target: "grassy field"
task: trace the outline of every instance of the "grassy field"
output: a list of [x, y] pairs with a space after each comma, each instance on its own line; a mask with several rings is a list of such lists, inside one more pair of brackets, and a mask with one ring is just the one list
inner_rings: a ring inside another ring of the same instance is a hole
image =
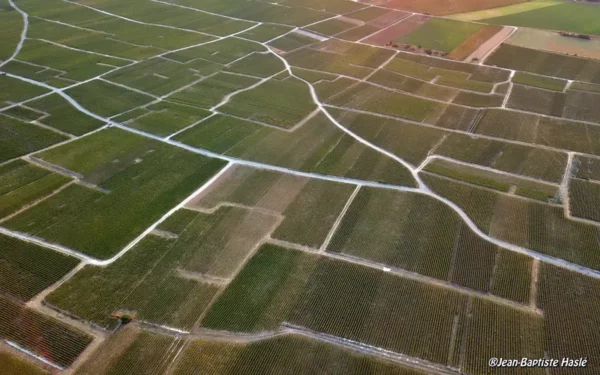
[[17, 57], [19, 60], [47, 67], [65, 73], [60, 76], [71, 80], [82, 81], [91, 78], [109, 71], [110, 70], [128, 64], [126, 60], [111, 58], [65, 48], [59, 47], [47, 42], [35, 40], [27, 40], [23, 46]]
[[554, 79], [549, 77], [541, 76], [530, 74], [523, 72], [517, 72], [514, 76], [512, 81], [519, 84], [524, 85], [532, 86], [545, 89], [557, 91], [562, 91], [566, 84], [566, 80]]
[[595, 38], [590, 40], [563, 36], [554, 31], [525, 28], [521, 28], [505, 43], [522, 47], [536, 49], [550, 52], [596, 59], [600, 58], [600, 40]]
[[457, 90], [450, 88], [433, 84], [395, 73], [389, 70], [380, 70], [368, 79], [369, 81], [384, 86], [416, 95], [438, 100], [446, 101], [452, 99], [457, 94]]
[[354, 112], [334, 111], [332, 108], [330, 111], [339, 122], [357, 135], [398, 156], [414, 166], [418, 166], [428, 155], [429, 152], [447, 133], [441, 130], [424, 127], [410, 123], [364, 114]]
[[419, 28], [396, 40], [398, 43], [414, 45], [439, 51], [450, 53], [473, 34], [480, 30], [483, 26], [479, 24], [458, 21], [439, 18], [432, 18]]
[[323, 35], [332, 36], [343, 32], [349, 29], [356, 27], [357, 25], [339, 18], [335, 18], [333, 19], [327, 20], [317, 24], [311, 26], [307, 28], [310, 31], [318, 33]]
[[535, 9], [527, 10], [517, 13], [513, 13], [497, 17], [485, 18], [484, 22], [488, 23], [497, 24], [510, 25], [543, 29], [560, 30], [586, 34], [600, 35], [600, 28], [595, 21], [600, 17], [600, 9], [595, 4], [562, 2], [554, 2], [554, 5], [547, 6], [547, 0], [538, 1], [533, 3], [541, 3], [539, 8]]
[[223, 73], [219, 73], [175, 93], [169, 96], [167, 100], [186, 105], [209, 108], [218, 104], [223, 100], [225, 96], [238, 90], [246, 88], [259, 80], [249, 77], [241, 76]]
[[93, 339], [89, 336], [59, 321], [40, 314], [10, 299], [0, 295], [0, 313], [2, 317], [0, 321], [0, 336], [16, 343], [22, 347], [60, 366], [68, 367]]
[[378, 0], [373, 3], [391, 8], [420, 13], [426, 13], [436, 15], [448, 15], [452, 14], [476, 11], [491, 8], [501, 7], [506, 5], [519, 3], [524, 0], [493, 0], [477, 1], [471, 0], [467, 1], [451, 0], [445, 0], [441, 1], [437, 0], [396, 0], [386, 1]]
[[44, 248], [6, 236], [0, 234], [0, 294], [4, 294], [23, 301], [27, 301], [45, 289], [59, 280], [78, 264], [78, 260]]
[[113, 255], [171, 208], [186, 197], [224, 165], [221, 161], [214, 160], [116, 129], [110, 129], [38, 155], [43, 159], [82, 174], [87, 181], [97, 184], [111, 193], [89, 189], [78, 185], [70, 186], [52, 197], [12, 218], [5, 225], [15, 230], [24, 231], [49, 240], [54, 241], [96, 257], [107, 258]]
[[29, 164], [21, 160], [16, 160], [4, 165], [0, 168], [0, 218], [4, 217], [33, 202], [51, 193], [71, 180], [69, 178]]
[[127, 126], [138, 129], [160, 136], [167, 136], [203, 119], [210, 115], [210, 112], [200, 108], [182, 105], [164, 101], [144, 107], [144, 113], [140, 115], [124, 122]]
[[0, 115], [0, 162], [31, 153], [59, 142], [67, 140], [67, 137], [37, 126], [16, 120]]
[[152, 101], [153, 97], [143, 94], [114, 85], [104, 81], [96, 80], [70, 89], [65, 92], [87, 109], [101, 116], [109, 117], [148, 103]]
[[3, 88], [2, 92], [0, 92], [0, 108], [6, 107], [10, 104], [19, 102], [39, 96], [49, 92], [47, 89], [13, 78], [4, 75], [0, 75], [0, 84]]
[[385, 114], [416, 121], [423, 121], [439, 104], [435, 102], [424, 99], [387, 90], [364, 83], [360, 83], [355, 86], [330, 99], [328, 103], [332, 105]]
[[271, 24], [262, 24], [257, 27], [241, 34], [238, 36], [248, 39], [254, 40], [263, 43], [269, 41], [278, 37], [292, 30], [292, 28], [281, 25]]
[[126, 67], [106, 76], [106, 79], [130, 87], [155, 95], [165, 95], [182, 87], [191, 83], [200, 78], [197, 74], [186, 66], [163, 58], [153, 58], [141, 62], [131, 67]]
[[8, 375], [46, 375], [50, 373], [38, 367], [19, 357], [20, 356], [13, 355], [7, 352], [0, 352], [0, 370], [3, 374]]
[[[292, 127], [301, 121], [311, 113], [316, 107], [310, 95], [308, 88], [305, 83], [292, 77], [282, 81], [278, 80], [269, 80], [250, 90], [240, 93], [234, 97], [225, 105], [221, 109], [223, 112], [256, 121], [288, 129]], [[279, 94], [274, 96], [274, 91]]]
[[77, 110], [64, 99], [57, 94], [53, 94], [28, 103], [27, 106], [44, 112], [49, 115], [38, 120], [38, 121], [53, 128], [76, 135], [81, 135], [96, 129], [102, 126], [103, 122], [92, 117], [88, 116]]
[[271, 76], [285, 69], [285, 67], [279, 58], [270, 53], [266, 54], [262, 54], [254, 53], [234, 63], [226, 69], [228, 71], [255, 76], [257, 77], [264, 78]]

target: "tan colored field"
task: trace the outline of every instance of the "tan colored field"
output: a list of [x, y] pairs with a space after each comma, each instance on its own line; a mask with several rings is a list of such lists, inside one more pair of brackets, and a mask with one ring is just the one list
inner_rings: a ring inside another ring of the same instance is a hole
[[388, 7], [394, 9], [403, 10], [434, 15], [446, 15], [476, 11], [499, 7], [526, 2], [526, 0], [360, 0], [364, 3]]
[[595, 37], [591, 40], [586, 40], [562, 36], [556, 32], [544, 30], [520, 28], [510, 39], [507, 43], [513, 45], [547, 51], [596, 59], [600, 59], [600, 38]]
[[[497, 34], [502, 30], [502, 26], [491, 26], [491, 25], [483, 28], [478, 31], [462, 43], [450, 53], [448, 57], [460, 61], [464, 60], [468, 57], [485, 43]], [[494, 43], [491, 44], [490, 49], [495, 47]]]

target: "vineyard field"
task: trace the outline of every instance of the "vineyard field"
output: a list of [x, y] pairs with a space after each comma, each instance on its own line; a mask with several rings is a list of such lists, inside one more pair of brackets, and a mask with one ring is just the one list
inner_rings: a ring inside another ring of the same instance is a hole
[[67, 137], [46, 129], [1, 115], [0, 116], [0, 162], [2, 162], [34, 152], [60, 142], [67, 140]]
[[265, 54], [254, 53], [230, 65], [226, 70], [231, 72], [250, 75], [263, 78], [273, 75], [281, 71], [285, 68], [281, 61], [276, 57], [269, 53]]
[[56, 320], [40, 314], [12, 300], [0, 295], [0, 338], [14, 342], [51, 362], [63, 367], [68, 367], [88, 345], [92, 341], [91, 337]]
[[514, 82], [523, 85], [531, 86], [540, 88], [545, 89], [557, 91], [562, 91], [566, 84], [565, 80], [558, 79], [521, 72], [516, 72], [512, 80]]
[[570, 181], [569, 194], [569, 201], [572, 215], [578, 217], [588, 219], [593, 221], [600, 222], [600, 183], [596, 182], [591, 182], [579, 179], [573, 179]]
[[167, 136], [183, 129], [209, 116], [210, 112], [200, 108], [188, 106], [163, 101], [158, 103], [149, 105], [143, 109], [143, 113], [136, 117], [124, 122], [124, 125], [160, 136]]
[[59, 280], [75, 267], [79, 261], [75, 259], [42, 247], [0, 234], [0, 294], [5, 294], [25, 302], [43, 290]]
[[3, 165], [0, 169], [0, 219], [46, 196], [70, 181], [70, 179], [66, 177], [32, 165], [19, 159]]
[[[37, 205], [22, 212], [5, 223], [8, 228], [33, 234], [44, 239], [70, 247], [95, 257], [108, 258], [112, 256], [170, 209], [200, 186], [223, 166], [224, 162], [191, 153], [116, 129], [109, 129], [42, 154], [45, 159], [88, 176], [88, 180], [100, 183], [100, 191], [73, 184]], [[124, 158], [123, 163], [114, 163], [115, 158]], [[102, 146], [106, 144], [114, 145], [107, 149]], [[149, 148], [155, 151], [148, 153]], [[142, 150], [141, 155], [135, 155]]]

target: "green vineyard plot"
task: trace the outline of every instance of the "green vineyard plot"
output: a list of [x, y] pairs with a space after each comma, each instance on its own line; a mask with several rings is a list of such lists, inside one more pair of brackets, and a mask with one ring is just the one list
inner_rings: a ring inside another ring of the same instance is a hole
[[[207, 158], [115, 129], [109, 129], [40, 155], [42, 159], [82, 174], [85, 179], [100, 186], [99, 191], [77, 185], [72, 185], [46, 200], [9, 220], [5, 226], [18, 231], [23, 231], [69, 247], [95, 257], [108, 258], [116, 253], [170, 209], [200, 186], [223, 166], [223, 162]], [[106, 143], [112, 146], [105, 150]], [[97, 151], [92, 153], [88, 147]]]
[[35, 125], [16, 120], [0, 114], [0, 163], [4, 161], [40, 150], [54, 144], [67, 140], [68, 138], [62, 135]]
[[71, 180], [66, 177], [32, 165], [18, 159], [3, 165], [0, 169], [0, 217], [4, 217], [50, 194]]

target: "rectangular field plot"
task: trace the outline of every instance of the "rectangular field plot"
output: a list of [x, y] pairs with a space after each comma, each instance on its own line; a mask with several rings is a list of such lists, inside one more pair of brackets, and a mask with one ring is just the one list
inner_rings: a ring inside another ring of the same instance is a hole
[[102, 121], [86, 115], [76, 109], [68, 102], [58, 94], [53, 94], [28, 103], [26, 106], [47, 114], [38, 119], [38, 122], [62, 131], [76, 135], [81, 135], [99, 128], [103, 125]]
[[12, 300], [0, 295], [0, 337], [13, 342], [26, 349], [61, 367], [68, 367], [88, 345], [92, 341], [91, 337], [82, 332], [72, 328], [61, 322], [40, 314]]
[[266, 48], [257, 43], [254, 43], [235, 38], [228, 38], [218, 41], [176, 52], [170, 53], [163, 57], [174, 60], [181, 63], [190, 63], [197, 59], [201, 59], [208, 60], [215, 63], [222, 64], [228, 64], [245, 56], [253, 52], [265, 52]]
[[475, 127], [483, 114], [484, 109], [478, 109], [465, 107], [452, 104], [438, 107], [438, 109], [430, 114], [424, 122], [429, 123], [441, 128], [469, 131]]
[[556, 183], [561, 181], [567, 162], [567, 157], [566, 153], [504, 142], [454, 133], [449, 135], [436, 150], [436, 154], [442, 155], [454, 159], [503, 171]]
[[[537, 304], [544, 312], [544, 320], [547, 333], [547, 355], [573, 358], [581, 353], [596, 350], [600, 341], [600, 333], [596, 328], [600, 322], [599, 305], [598, 305], [600, 285], [597, 279], [547, 264], [542, 264], [538, 286], [538, 293]], [[591, 371], [600, 371], [600, 366], [597, 362], [591, 363], [586, 367]]]
[[451, 100], [458, 92], [458, 90], [443, 86], [436, 85], [409, 77], [395, 73], [384, 69], [377, 72], [369, 78], [369, 81], [389, 88], [403, 91], [424, 97], [444, 101]]
[[227, 69], [227, 71], [264, 78], [274, 75], [284, 70], [285, 66], [279, 58], [270, 53], [254, 53], [230, 65]]
[[507, 107], [552, 116], [562, 117], [565, 110], [565, 106], [567, 98], [567, 94], [548, 90], [540, 89], [533, 87], [515, 84], [512, 89], [509, 99], [507, 103]]
[[597, 104], [600, 102], [600, 93], [596, 93], [573, 90], [569, 90], [567, 94], [563, 116], [570, 119], [585, 121], [596, 123], [600, 123], [600, 109]]
[[78, 260], [48, 249], [0, 234], [0, 293], [24, 301], [28, 300], [62, 278], [78, 264]]
[[59, 243], [95, 257], [106, 258], [112, 256], [170, 209], [190, 194], [222, 167], [223, 163], [117, 129], [109, 129], [37, 155], [42, 160], [71, 170], [82, 175], [84, 180], [100, 186], [96, 190], [76, 185], [71, 185], [57, 194], [7, 221], [5, 225], [14, 230], [26, 232], [50, 241]]
[[600, 182], [594, 181], [595, 182], [576, 179], [571, 179], [569, 187], [569, 200], [571, 212], [573, 216], [600, 222]]
[[316, 106], [311, 98], [308, 86], [303, 82], [293, 77], [289, 77], [284, 80], [279, 80], [271, 79], [250, 90], [242, 92], [235, 96], [226, 104], [221, 109], [223, 112], [256, 121], [288, 129], [293, 127], [300, 122], [315, 110]]
[[113, 35], [106, 33], [99, 33], [92, 30], [74, 29], [73, 27], [31, 17], [28, 30], [28, 37], [33, 38], [46, 40], [67, 46], [93, 52], [134, 60], [147, 58], [159, 54], [165, 50], [150, 45], [132, 44], [127, 42], [115, 39]]
[[432, 18], [420, 27], [396, 40], [396, 42], [418, 46], [448, 53], [452, 52], [458, 46], [483, 27], [481, 24], [471, 23], [439, 18]]
[[355, 27], [360, 25], [350, 22], [349, 22], [342, 17], [338, 18], [330, 19], [317, 24], [311, 26], [306, 29], [323, 35], [332, 36], [340, 33], [347, 30]]
[[222, 204], [238, 204], [270, 211], [281, 217], [281, 223], [271, 236], [273, 238], [317, 248], [325, 241], [329, 231], [355, 188], [353, 185], [294, 176], [275, 172], [238, 167], [226, 179], [220, 180], [207, 196], [196, 199], [191, 203], [191, 207], [203, 207], [211, 210]]
[[394, 54], [389, 50], [337, 40], [328, 40], [317, 45], [310, 49], [303, 49], [286, 55], [286, 59], [291, 65], [303, 68], [318, 70], [326, 72], [342, 74], [358, 78], [362, 78], [369, 74], [371, 70], [379, 67]]
[[[327, 249], [330, 252], [344, 254], [373, 261], [377, 263], [400, 268], [484, 292], [492, 292], [491, 287], [494, 268], [503, 266], [505, 259], [496, 260], [497, 255], [508, 252], [474, 235], [457, 215], [442, 203], [424, 195], [380, 190], [374, 188], [362, 187], [336, 231]], [[520, 303], [523, 301], [518, 291], [529, 288], [529, 280], [522, 278], [510, 284], [499, 278], [498, 283], [505, 296], [515, 295]], [[434, 235], [423, 237], [422, 232], [428, 232]], [[528, 257], [522, 260], [527, 263]]]
[[425, 375], [423, 372], [375, 357], [357, 353], [339, 346], [307, 338], [301, 335], [290, 334], [281, 337], [263, 340], [248, 344], [241, 344], [200, 340], [191, 341], [182, 353], [174, 368], [176, 373], [184, 375], [191, 375], [203, 371], [208, 365], [217, 374], [250, 373], [273, 374], [285, 369], [291, 373], [301, 375], [309, 375], [314, 373], [315, 368], [349, 374], [354, 373], [359, 373], [365, 369], [374, 373], [396, 375]]
[[171, 238], [149, 235], [117, 261], [104, 268], [91, 266], [85, 267], [46, 298], [46, 302], [78, 317], [106, 328], [114, 327], [117, 317], [125, 313], [136, 319], [183, 329], [190, 329], [209, 303], [221, 285], [205, 280], [200, 277], [192, 277], [177, 271], [179, 262], [183, 257], [177, 246], [177, 237]]
[[357, 135], [403, 159], [414, 166], [418, 166], [428, 155], [430, 150], [434, 148], [442, 139], [447, 133], [442, 130], [425, 127], [410, 123], [364, 114], [348, 111], [336, 111], [333, 109], [328, 109], [337, 120], [339, 122]]
[[62, 135], [47, 129], [10, 118], [0, 114], [0, 162], [31, 153], [57, 143], [67, 140], [68, 138]]
[[118, 83], [155, 95], [165, 95], [199, 79], [200, 75], [195, 73], [188, 65], [158, 57], [147, 60], [133, 66], [124, 68], [117, 71], [106, 76], [106, 79]]
[[328, 102], [332, 105], [347, 108], [353, 108], [366, 111], [385, 114], [417, 121], [422, 121], [441, 104], [425, 99], [403, 94], [373, 86], [366, 83], [360, 83], [355, 86], [330, 99]]
[[88, 110], [101, 116], [110, 117], [148, 103], [152, 101], [154, 97], [117, 86], [102, 80], [95, 80], [80, 86], [74, 87], [65, 92]]
[[19, 159], [0, 166], [0, 218], [3, 218], [12, 213], [48, 195], [71, 180], [66, 177], [32, 165]]
[[[116, 262], [105, 268], [86, 268], [47, 298], [50, 302], [79, 316], [105, 326], [110, 324], [112, 314], [122, 311], [131, 313], [139, 319], [189, 330], [207, 306], [216, 292], [237, 270], [261, 239], [274, 229], [280, 220], [279, 215], [234, 207], [223, 207], [210, 214], [187, 210], [179, 210], [158, 227], [156, 231]], [[136, 285], [133, 291], [129, 286], [134, 280]], [[106, 292], [92, 292], [94, 290], [106, 290]], [[94, 298], [84, 297], [93, 293]]]
[[574, 151], [590, 154], [600, 155], [600, 145], [593, 140], [600, 138], [600, 126], [576, 122], [570, 120], [553, 118], [498, 109], [492, 109], [486, 111], [474, 128], [474, 133], [495, 137], [552, 147], [565, 150]]
[[[304, 327], [311, 330], [405, 354], [446, 365], [458, 364], [464, 355], [475, 361], [470, 352], [461, 354], [459, 349], [465, 340], [464, 330], [470, 319], [479, 318], [485, 320], [485, 315], [477, 310], [477, 316], [468, 317], [470, 298], [475, 303], [487, 303], [477, 297], [472, 297], [455, 290], [397, 276], [380, 270], [304, 252], [289, 250], [271, 245], [264, 245], [232, 282], [216, 302], [211, 306], [201, 322], [204, 327], [222, 330], [256, 332], [275, 329], [279, 324]], [[471, 340], [489, 340], [493, 342], [513, 339], [504, 332], [493, 332], [474, 329], [469, 333]], [[519, 314], [510, 307], [498, 304], [491, 304], [501, 314]], [[515, 324], [526, 324], [528, 317], [518, 318]], [[534, 350], [544, 349], [540, 343], [535, 343]]]
[[559, 200], [558, 193], [558, 185], [554, 185], [535, 180], [528, 180], [515, 175], [504, 174], [497, 172], [479, 168], [473, 165], [468, 165], [457, 163], [452, 160], [436, 158], [430, 161], [423, 170], [442, 176], [472, 184], [504, 192], [509, 192], [512, 188], [517, 192], [535, 191], [540, 193], [545, 199], [540, 200], [555, 202]]
[[[166, 50], [175, 49], [208, 41], [214, 38], [191, 30], [187, 30], [136, 23], [109, 15], [106, 15], [73, 2], [66, 2], [55, 0], [42, 1], [36, 0], [29, 0], [22, 3], [22, 9], [31, 16], [43, 18], [87, 28], [105, 36], [119, 40], [130, 44], [160, 48]], [[80, 29], [70, 28], [71, 34], [79, 33]]]
[[499, 107], [503, 104], [504, 96], [491, 94], [490, 95], [461, 91], [452, 101], [452, 103], [471, 107]]
[[527, 200], [462, 183], [429, 175], [423, 174], [423, 180], [432, 190], [454, 202], [463, 209], [481, 230], [498, 239], [575, 263], [596, 269], [600, 268], [599, 244], [597, 240], [600, 230], [597, 226], [585, 224], [567, 219], [561, 206], [552, 205], [532, 200]]
[[178, 103], [206, 108], [210, 108], [222, 102], [226, 96], [238, 90], [246, 88], [256, 83], [259, 79], [250, 77], [221, 73], [217, 74], [195, 84], [173, 94], [168, 97], [168, 100]]
[[538, 87], [539, 88], [557, 91], [562, 91], [565, 86], [567, 82], [564, 80], [558, 79], [521, 72], [516, 72], [512, 80], [514, 82], [523, 85]]
[[0, 108], [29, 99], [48, 93], [49, 90], [20, 80], [15, 78], [12, 78], [6, 75], [0, 75], [0, 87], [2, 87], [2, 91], [0, 91]]
[[283, 25], [269, 24], [262, 24], [258, 26], [239, 35], [240, 37], [264, 43], [276, 38], [292, 30], [292, 28]]
[[160, 136], [166, 136], [174, 133], [210, 115], [209, 111], [199, 108], [171, 103], [166, 101], [162, 101], [143, 108], [143, 113], [123, 122], [127, 126], [145, 131]]
[[127, 60], [101, 56], [94, 54], [63, 48], [47, 42], [36, 40], [27, 40], [20, 52], [18, 56], [19, 60], [47, 67], [62, 72], [61, 77], [77, 81], [82, 81], [96, 76], [118, 67], [128, 64]]
[[485, 61], [486, 64], [548, 76], [594, 83], [600, 83], [600, 61], [552, 53], [526, 48], [505, 44], [504, 44]]
[[269, 41], [268, 46], [272, 49], [279, 53], [285, 53], [293, 51], [319, 42], [321, 40], [315, 38], [319, 35], [310, 36], [305, 33], [296, 32], [292, 32], [282, 36], [279, 38]]
[[325, 1], [315, 0], [285, 0], [278, 3], [280, 4], [298, 9], [299, 8], [308, 8], [325, 12], [337, 14], [343, 14], [355, 11], [364, 7], [365, 6], [359, 3], [350, 2], [342, 0], [329, 0]]

